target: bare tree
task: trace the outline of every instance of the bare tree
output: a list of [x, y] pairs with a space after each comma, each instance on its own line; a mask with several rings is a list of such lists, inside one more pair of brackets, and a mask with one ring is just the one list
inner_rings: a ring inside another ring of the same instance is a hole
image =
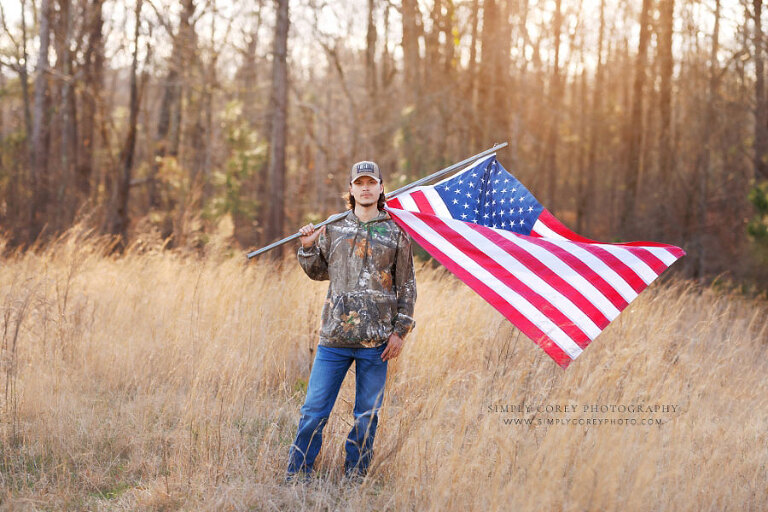
[[674, 14], [675, 4], [674, 0], [659, 0], [659, 35], [658, 40], [660, 67], [660, 93], [659, 104], [660, 126], [658, 137], [659, 144], [658, 161], [659, 186], [655, 195], [659, 204], [655, 223], [657, 227], [662, 226], [668, 214], [667, 202], [658, 196], [665, 195], [671, 182], [671, 175], [674, 171], [674, 159], [672, 133], [672, 84], [674, 64], [672, 50]]
[[642, 124], [644, 97], [644, 89], [646, 78], [646, 65], [650, 34], [651, 11], [653, 0], [643, 0], [640, 18], [640, 33], [638, 45], [638, 52], [635, 60], [634, 81], [632, 94], [631, 113], [626, 126], [626, 141], [627, 147], [625, 163], [624, 196], [620, 216], [620, 225], [623, 233], [631, 235], [631, 228], [634, 223], [635, 206], [639, 177], [641, 169], [641, 145], [643, 133], [643, 122]]
[[766, 104], [763, 51], [764, 47], [764, 38], [761, 19], [762, 15], [762, 0], [753, 0], [754, 46], [755, 78], [755, 110], [754, 175], [756, 181], [768, 179], [768, 128], [766, 114], [768, 110]]
[[0, 4], [0, 23], [5, 34], [12, 44], [14, 53], [14, 59], [11, 63], [0, 58], [0, 74], [5, 66], [18, 75], [22, 99], [23, 122], [26, 145], [26, 150], [23, 154], [15, 155], [14, 160], [17, 164], [17, 170], [12, 172], [9, 182], [9, 187], [6, 195], [8, 208], [5, 218], [14, 221], [14, 231], [19, 232], [29, 227], [29, 216], [27, 190], [30, 179], [29, 169], [34, 157], [32, 138], [33, 128], [29, 87], [26, 12], [26, 0], [21, 0], [20, 19], [21, 36], [18, 40], [9, 27], [7, 23], [4, 7]]
[[550, 114], [550, 120], [544, 160], [541, 175], [546, 176], [547, 186], [547, 203], [550, 210], [554, 213], [558, 204], [557, 187], [558, 174], [557, 161], [557, 152], [559, 137], [562, 95], [564, 89], [560, 72], [560, 55], [562, 24], [561, 0], [556, 0], [553, 22], [554, 38], [554, 59], [549, 92]]
[[375, 57], [376, 53], [377, 33], [375, 21], [375, 12], [376, 4], [375, 0], [368, 0], [368, 12], [366, 42], [365, 64], [366, 76], [366, 88], [370, 98], [375, 98], [378, 86]]
[[419, 8], [418, 4], [416, 0], [402, 0], [402, 45], [404, 58], [403, 62], [404, 84], [406, 96], [411, 103], [415, 103], [416, 99], [420, 93], [421, 71], [419, 51], [419, 39], [421, 35], [420, 27], [418, 22], [420, 17]]
[[59, 8], [59, 15], [56, 50], [57, 56], [57, 70], [60, 85], [58, 114], [59, 128], [59, 169], [53, 177], [56, 185], [52, 189], [56, 211], [54, 218], [58, 230], [72, 223], [77, 202], [74, 198], [65, 196], [75, 176], [75, 165], [77, 160], [78, 118], [76, 110], [75, 83], [78, 78], [75, 74], [72, 44], [74, 38], [74, 22], [73, 6], [71, 0], [58, 0]]
[[84, 88], [81, 96], [79, 148], [77, 154], [76, 177], [76, 188], [80, 191], [81, 201], [89, 198], [91, 191], [91, 178], [93, 173], [94, 159], [94, 150], [96, 143], [97, 114], [101, 105], [103, 82], [104, 48], [103, 37], [103, 0], [89, 0], [85, 28], [87, 36], [87, 43], [82, 62], [83, 82]]
[[33, 154], [32, 138], [31, 136], [33, 131], [29, 92], [27, 37], [26, 10], [26, 0], [21, 0], [20, 17], [21, 37], [18, 41], [8, 26], [6, 18], [5, 10], [0, 3], [0, 23], [5, 34], [11, 42], [13, 46], [15, 55], [15, 62], [10, 63], [0, 59], [0, 68], [7, 67], [18, 74], [21, 88], [23, 105], [24, 119], [24, 124], [28, 148], [28, 155], [29, 162], [32, 162]]
[[[166, 155], [174, 156], [178, 155], [182, 109], [181, 101], [184, 76], [184, 68], [189, 65], [188, 57], [190, 53], [194, 52], [194, 47], [189, 47], [195, 42], [194, 31], [192, 21], [196, 8], [194, 0], [180, 0], [181, 10], [179, 24], [176, 34], [172, 35], [173, 41], [171, 54], [168, 64], [168, 70], [162, 86], [163, 92], [154, 139], [154, 156], [148, 179], [148, 202], [150, 208], [159, 208], [161, 204], [161, 196], [157, 182], [157, 175], [163, 160]], [[171, 232], [165, 231], [162, 236], [170, 236]], [[166, 29], [171, 30], [166, 21]]]
[[715, 4], [711, 51], [710, 52], [709, 75], [707, 91], [707, 98], [704, 115], [704, 121], [701, 125], [701, 150], [697, 159], [697, 166], [694, 177], [695, 195], [695, 216], [696, 220], [694, 242], [694, 249], [691, 260], [692, 276], [698, 278], [706, 272], [706, 265], [709, 249], [703, 240], [709, 230], [707, 224], [707, 208], [710, 192], [711, 175], [713, 174], [713, 142], [718, 135], [718, 113], [720, 72], [718, 58], [720, 38], [720, 24], [721, 12], [720, 0], [714, 0]]
[[49, 99], [48, 84], [51, 10], [50, 0], [42, 0], [39, 20], [40, 26], [39, 31], [40, 45], [37, 64], [35, 82], [34, 112], [32, 136], [32, 176], [33, 198], [30, 204], [30, 238], [34, 239], [39, 236], [47, 219], [47, 213], [49, 197], [48, 163], [50, 138], [49, 125]]
[[132, 60], [130, 71], [130, 79], [129, 122], [126, 140], [120, 155], [120, 163], [119, 176], [115, 183], [115, 191], [113, 197], [112, 213], [109, 220], [111, 233], [120, 236], [120, 247], [124, 247], [127, 242], [127, 231], [129, 220], [128, 205], [131, 179], [134, 163], [134, 157], [137, 133], [137, 122], [140, 100], [137, 79], [139, 36], [141, 21], [141, 12], [143, 0], [137, 0], [135, 8], [135, 23]]
[[460, 125], [464, 128], [461, 137], [467, 139], [471, 146], [476, 146], [477, 128], [476, 118], [477, 106], [477, 50], [479, 34], [478, 30], [480, 14], [480, 0], [472, 0], [470, 14], [470, 36], [469, 59], [466, 74], [464, 81], [464, 90], [463, 115], [466, 121]]
[[577, 194], [577, 232], [582, 233], [589, 224], [589, 213], [588, 202], [594, 197], [597, 155], [598, 142], [601, 138], [602, 116], [603, 107], [602, 98], [604, 91], [604, 63], [603, 59], [605, 22], [605, 0], [601, 0], [600, 7], [600, 20], [597, 53], [597, 60], [592, 94], [591, 109], [591, 121], [589, 127], [587, 160], [583, 177], [579, 182]]
[[275, 0], [277, 18], [275, 28], [273, 44], [273, 57], [271, 99], [271, 131], [269, 169], [270, 195], [270, 205], [267, 238], [271, 240], [277, 239], [283, 235], [284, 213], [285, 165], [287, 121], [287, 93], [288, 89], [287, 58], [287, 40], [289, 28], [289, 17], [288, 0]]
[[419, 50], [420, 41], [424, 35], [421, 20], [421, 13], [417, 0], [402, 0], [402, 35], [404, 92], [406, 115], [403, 121], [404, 147], [406, 162], [405, 172], [407, 176], [414, 176], [422, 167], [422, 156], [421, 145], [418, 140], [421, 136], [420, 125], [416, 118], [421, 111], [422, 85], [423, 78], [422, 61]]

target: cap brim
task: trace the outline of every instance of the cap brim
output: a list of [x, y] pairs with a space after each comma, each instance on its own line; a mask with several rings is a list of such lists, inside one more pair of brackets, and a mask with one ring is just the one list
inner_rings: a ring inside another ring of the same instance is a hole
[[360, 173], [355, 176], [353, 180], [350, 181], [350, 183], [354, 183], [355, 181], [361, 177], [366, 177], [364, 176], [370, 177], [374, 179], [379, 183], [381, 183], [381, 180], [375, 175], [371, 173]]

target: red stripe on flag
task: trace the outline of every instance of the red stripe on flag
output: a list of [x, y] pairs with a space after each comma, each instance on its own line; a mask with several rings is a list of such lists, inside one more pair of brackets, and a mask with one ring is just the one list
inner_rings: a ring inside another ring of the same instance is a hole
[[564, 225], [550, 213], [547, 209], [543, 209], [537, 220], [541, 222], [554, 232], [569, 240], [590, 243], [596, 243], [595, 241], [579, 235], [573, 232]]
[[388, 200], [386, 203], [387, 206], [393, 208], [404, 209], [399, 199], [400, 198], [395, 198]]
[[435, 215], [434, 209], [427, 198], [423, 191], [416, 191], [411, 194], [412, 199], [413, 199], [418, 207], [420, 212], [426, 213], [431, 215]]
[[[565, 369], [572, 360], [561, 348], [542, 331], [495, 291], [489, 287], [429, 242], [414, 229], [398, 217], [396, 213], [390, 211], [392, 218], [426, 250], [450, 271], [488, 302], [527, 336], [543, 349], [558, 365]], [[415, 215], [420, 214], [410, 212]]]

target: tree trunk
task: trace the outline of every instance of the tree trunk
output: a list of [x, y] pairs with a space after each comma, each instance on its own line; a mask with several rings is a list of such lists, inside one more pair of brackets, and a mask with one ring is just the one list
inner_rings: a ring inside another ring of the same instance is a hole
[[768, 129], [766, 117], [767, 112], [764, 79], [764, 65], [763, 56], [764, 44], [761, 18], [762, 14], [762, 0], [753, 0], [754, 34], [754, 57], [756, 78], [755, 83], [755, 131], [754, 154], [754, 177], [757, 182], [768, 178]]
[[[190, 50], [184, 48], [193, 42], [194, 38], [190, 36], [191, 28], [191, 20], [196, 8], [193, 0], [181, 0], [182, 6], [178, 31], [174, 38], [168, 70], [164, 84], [162, 97], [154, 141], [154, 156], [150, 169], [148, 184], [148, 196], [150, 209], [160, 208], [162, 204], [162, 197], [157, 182], [157, 175], [165, 155], [177, 156], [180, 136], [182, 84], [184, 77], [183, 68], [190, 64], [185, 58]], [[170, 232], [163, 235], [169, 236]]]
[[375, 61], [377, 34], [374, 16], [375, 6], [375, 0], [368, 0], [368, 21], [366, 39], [365, 69], [366, 87], [368, 95], [372, 102], [376, 95], [378, 86]]
[[477, 49], [479, 17], [479, 0], [472, 0], [470, 20], [471, 28], [471, 33], [468, 68], [465, 83], [464, 103], [465, 107], [464, 114], [465, 122], [459, 125], [463, 130], [463, 138], [467, 139], [469, 147], [476, 147], [478, 143], [477, 140], [477, 117], [478, 111], [477, 96], [476, 92], [477, 88]]
[[91, 191], [91, 177], [93, 172], [94, 146], [96, 138], [96, 115], [101, 96], [103, 84], [103, 67], [104, 57], [103, 34], [103, 0], [91, 0], [87, 15], [88, 45], [84, 55], [83, 69], [85, 90], [81, 97], [81, 107], [80, 112], [81, 126], [76, 171], [76, 187], [79, 192], [81, 201], [89, 199]]
[[719, 49], [720, 7], [720, 0], [715, 0], [714, 23], [710, 59], [709, 80], [704, 118], [701, 124], [701, 133], [699, 138], [702, 142], [696, 165], [693, 185], [694, 191], [693, 195], [694, 199], [692, 206], [695, 212], [693, 239], [691, 245], [691, 276], [698, 279], [707, 272], [707, 260], [708, 260], [706, 239], [707, 233], [707, 218], [709, 193], [713, 151], [712, 142], [718, 126], [717, 112], [719, 81], [720, 72], [717, 56]]
[[21, 85], [24, 108], [24, 118], [27, 142], [28, 158], [28, 165], [34, 165], [34, 152], [33, 139], [32, 135], [34, 131], [31, 110], [29, 90], [28, 68], [27, 67], [28, 60], [27, 42], [26, 19], [26, 0], [21, 0], [21, 18], [22, 40], [22, 55], [23, 61], [19, 68], [19, 74]]
[[[5, 112], [6, 108], [6, 102], [2, 102], [0, 105], [0, 142], [5, 137], [6, 131], [6, 116]], [[4, 91], [6, 84], [6, 78], [0, 69], [0, 91]]]
[[422, 82], [421, 61], [419, 50], [419, 40], [422, 35], [422, 30], [418, 22], [421, 17], [417, 0], [402, 0], [402, 39], [404, 78], [404, 94], [406, 109], [403, 122], [404, 146], [406, 165], [404, 171], [407, 178], [412, 178], [418, 173], [422, 166], [422, 146], [419, 114], [421, 113], [421, 86]]
[[549, 92], [550, 118], [549, 134], [547, 140], [546, 156], [541, 174], [547, 178], [547, 190], [546, 207], [554, 214], [557, 207], [557, 180], [558, 176], [557, 157], [557, 151], [559, 143], [559, 134], [560, 116], [563, 90], [563, 84], [560, 75], [560, 51], [562, 20], [561, 0], [556, 0], [554, 18], [554, 63]]
[[[626, 137], [629, 128], [626, 123], [619, 128], [623, 131], [623, 152], [619, 158], [614, 157], [613, 162], [617, 172], [610, 172], [609, 199], [610, 203], [608, 228], [610, 233], [615, 234], [621, 230], [622, 213], [624, 194], [624, 181], [626, 174], [626, 151], [629, 143]], [[616, 87], [611, 87], [612, 83], [606, 86], [607, 93], [611, 95], [614, 102], [621, 107], [621, 112], [626, 113], [631, 111], [631, 73], [627, 71], [631, 66], [631, 60], [628, 37], [624, 36], [621, 40], [620, 47], [613, 52], [613, 43], [609, 43], [609, 50], [606, 63], [614, 62], [612, 56], [615, 52], [620, 55], [621, 67], [625, 72], [613, 78], [613, 82], [619, 81]]]
[[72, 36], [72, 6], [70, 0], [59, 0], [61, 21], [61, 32], [62, 36], [57, 53], [60, 61], [59, 70], [64, 77], [59, 100], [60, 104], [59, 128], [61, 137], [60, 148], [60, 167], [56, 181], [55, 198], [53, 202], [57, 207], [56, 218], [57, 228], [63, 228], [73, 221], [78, 202], [76, 197], [72, 197], [68, 192], [75, 176], [75, 165], [77, 161], [77, 121], [71, 44]]
[[515, 64], [515, 91], [514, 96], [515, 100], [513, 104], [509, 152], [511, 165], [515, 168], [519, 168], [521, 160], [521, 149], [523, 140], [529, 136], [525, 126], [529, 117], [530, 103], [527, 99], [527, 92], [530, 86], [529, 59], [525, 57], [527, 49], [532, 46], [530, 37], [527, 27], [530, 8], [530, 0], [522, 0], [517, 5], [520, 10], [517, 27], [520, 33], [515, 39], [517, 52], [520, 57]]
[[605, 25], [605, 0], [601, 0], [600, 7], [600, 21], [597, 54], [597, 59], [593, 89], [591, 114], [592, 116], [589, 131], [587, 163], [582, 187], [578, 195], [577, 214], [577, 232], [581, 234], [590, 224], [590, 210], [587, 205], [595, 198], [595, 182], [598, 140], [601, 141], [602, 113], [602, 99], [604, 84], [603, 61], [603, 52]]
[[[188, 171], [191, 194], [185, 194], [183, 211], [193, 211], [203, 208], [210, 193], [210, 176], [211, 148], [213, 128], [213, 91], [217, 83], [216, 70], [217, 61], [220, 54], [217, 50], [212, 50], [207, 64], [197, 59], [195, 64], [199, 65], [200, 75], [196, 76], [198, 80], [194, 87], [186, 87], [190, 98], [185, 104], [193, 119], [189, 132], [189, 143], [191, 159], [182, 162], [182, 166]], [[215, 40], [215, 26], [216, 16], [211, 16], [210, 41]]]
[[417, 0], [402, 0], [402, 39], [405, 92], [406, 101], [414, 105], [420, 92], [420, 71], [419, 38], [420, 33], [417, 23], [418, 8]]
[[264, 0], [259, 0], [257, 6], [258, 8], [256, 22], [249, 36], [247, 47], [243, 55], [243, 62], [239, 73], [240, 83], [239, 91], [241, 91], [240, 98], [243, 102], [243, 115], [251, 128], [255, 128], [264, 124], [257, 122], [258, 114], [258, 100], [259, 96], [257, 88], [257, 48], [259, 41], [259, 36], [263, 18]]
[[48, 166], [49, 150], [49, 99], [47, 77], [49, 66], [48, 54], [50, 45], [50, 27], [51, 11], [50, 0], [42, 0], [39, 21], [40, 45], [35, 79], [34, 116], [32, 136], [32, 178], [33, 196], [30, 206], [30, 240], [34, 241], [40, 234], [47, 219], [47, 208], [49, 200]]
[[508, 91], [509, 67], [509, 57], [511, 42], [509, 35], [509, 27], [507, 21], [509, 15], [508, 4], [507, 0], [485, 0], [483, 10], [483, 26], [480, 71], [481, 78], [478, 88], [478, 93], [480, 100], [480, 115], [484, 117], [485, 121], [481, 122], [480, 137], [484, 147], [496, 142], [506, 141], [509, 125]]
[[440, 23], [444, 41], [441, 46], [441, 56], [442, 60], [440, 70], [442, 77], [439, 84], [440, 94], [437, 99], [437, 106], [440, 116], [440, 122], [437, 143], [435, 147], [438, 161], [440, 167], [456, 161], [462, 153], [454, 144], [449, 144], [449, 141], [454, 140], [454, 136], [458, 131], [456, 119], [457, 111], [454, 95], [458, 66], [456, 56], [455, 35], [458, 31], [455, 13], [454, 0], [444, 0], [444, 12], [440, 12]]
[[[584, 219], [582, 201], [584, 194], [587, 171], [586, 169], [588, 150], [588, 111], [589, 105], [587, 81], [587, 71], [583, 66], [579, 78], [580, 86], [576, 92], [576, 80], [574, 80], [574, 98], [579, 97], [579, 107], [578, 149], [576, 183], [575, 210], [576, 208], [576, 232], [582, 234], [584, 228], [583, 223]], [[582, 67], [584, 61], [582, 56]]]
[[[273, 59], [271, 101], [272, 114], [269, 168], [270, 192], [270, 203], [268, 227], [268, 240], [275, 240], [283, 236], [284, 210], [285, 160], [287, 124], [287, 97], [288, 87], [287, 64], [287, 39], [289, 28], [289, 21], [288, 0], [275, 0], [277, 12], [273, 46]], [[275, 257], [281, 256], [283, 251], [275, 250]]]
[[367, 158], [378, 158], [379, 153], [383, 150], [383, 140], [381, 135], [383, 131], [382, 120], [384, 116], [382, 102], [377, 101], [379, 89], [378, 76], [376, 66], [376, 57], [377, 35], [374, 13], [376, 4], [375, 0], [368, 0], [368, 24], [366, 38], [365, 69], [365, 75], [367, 106], [366, 110], [367, 114], [365, 150], [368, 155], [376, 155]]
[[[441, 28], [441, 20], [442, 0], [433, 0], [432, 10], [430, 14], [431, 22], [431, 30], [425, 33], [424, 39], [425, 41], [425, 55], [426, 59], [424, 69], [424, 84], [434, 88], [440, 79], [440, 68], [439, 64], [440, 58], [440, 45], [439, 41]], [[434, 90], [431, 90], [427, 97], [433, 96]]]
[[620, 216], [621, 231], [624, 236], [633, 236], [635, 205], [641, 167], [641, 146], [643, 131], [643, 98], [646, 75], [646, 69], [647, 53], [650, 36], [649, 26], [651, 21], [650, 13], [653, 0], [643, 0], [640, 21], [640, 32], [637, 56], [635, 62], [635, 72], [632, 97], [632, 109], [626, 131], [627, 155], [625, 160], [624, 199]]
[[671, 175], [674, 171], [674, 157], [672, 141], [672, 78], [674, 65], [672, 52], [674, 4], [674, 0], [660, 0], [659, 9], [659, 34], [660, 88], [659, 111], [660, 119], [658, 165], [659, 181], [655, 193], [656, 212], [654, 225], [657, 232], [657, 237], [661, 237], [669, 214], [669, 187], [671, 183]]
[[127, 229], [129, 221], [128, 207], [131, 177], [132, 173], [136, 139], [139, 104], [139, 97], [137, 81], [139, 29], [141, 21], [142, 0], [138, 0], [135, 9], [134, 47], [130, 75], [130, 92], [128, 133], [125, 144], [120, 156], [120, 175], [115, 182], [114, 207], [110, 225], [110, 232], [120, 237], [120, 249], [124, 248], [127, 242]]
[[448, 126], [447, 113], [450, 109], [450, 103], [446, 97], [446, 84], [451, 82], [446, 72], [446, 68], [442, 60], [445, 55], [444, 50], [440, 42], [440, 35], [445, 26], [442, 12], [444, 5], [443, 0], [435, 0], [430, 14], [431, 22], [431, 29], [425, 36], [426, 64], [424, 70], [424, 83], [431, 87], [423, 99], [423, 109], [420, 118], [437, 120], [432, 129], [424, 132], [424, 138], [420, 138], [420, 143], [431, 149], [428, 154], [436, 154], [438, 163], [442, 166], [445, 158], [445, 140]]
[[[242, 63], [237, 75], [238, 82], [239, 98], [243, 104], [242, 108], [243, 116], [250, 130], [257, 134], [259, 142], [267, 137], [266, 123], [260, 121], [260, 112], [258, 83], [257, 54], [263, 17], [264, 0], [258, 0], [256, 20], [250, 32]], [[258, 245], [264, 237], [263, 228], [265, 193], [263, 182], [265, 178], [265, 166], [260, 164], [259, 168], [246, 177], [241, 191], [243, 196], [254, 202], [254, 209], [248, 214], [238, 213], [233, 216], [236, 235], [241, 244], [250, 245]]]

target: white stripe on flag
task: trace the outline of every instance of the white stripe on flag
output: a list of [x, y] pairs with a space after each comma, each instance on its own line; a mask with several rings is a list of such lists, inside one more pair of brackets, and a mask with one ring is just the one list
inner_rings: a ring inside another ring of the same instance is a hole
[[400, 201], [401, 205], [402, 205], [404, 210], [413, 211], [419, 212], [418, 206], [417, 206], [410, 193], [396, 196]]
[[435, 188], [431, 187], [426, 187], [423, 191], [426, 198], [437, 216], [445, 218], [451, 218], [451, 215], [447, 207]]
[[550, 229], [548, 226], [541, 221], [537, 219], [533, 227], [532, 231], [544, 238], [559, 240], [567, 240], [566, 238]]
[[653, 254], [662, 261], [665, 265], [670, 266], [678, 259], [675, 255], [671, 254], [668, 250], [662, 247], [657, 247], [649, 246], [644, 248]]

